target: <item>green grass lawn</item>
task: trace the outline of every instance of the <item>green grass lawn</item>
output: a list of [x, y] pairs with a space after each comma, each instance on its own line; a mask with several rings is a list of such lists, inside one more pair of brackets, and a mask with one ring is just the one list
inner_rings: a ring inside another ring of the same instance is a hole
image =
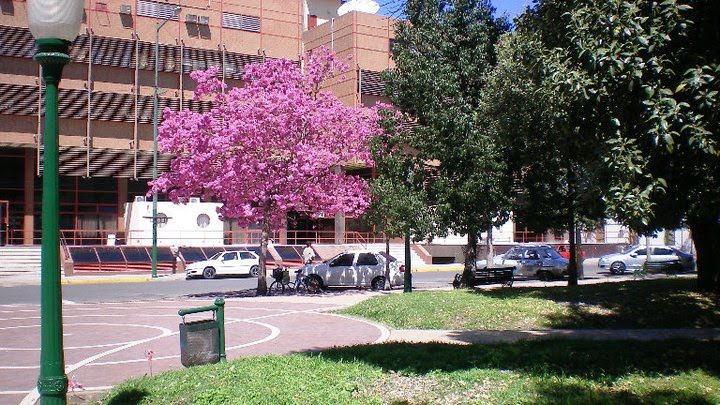
[[[486, 345], [472, 345], [391, 343], [340, 348], [314, 353], [242, 358], [228, 363], [167, 372], [156, 376], [130, 380], [115, 388], [100, 403], [107, 404], [457, 404], [720, 404], [720, 342], [677, 340], [643, 342], [635, 341], [592, 341], [555, 339]], [[461, 290], [388, 294], [368, 300], [342, 312], [355, 316], [362, 316], [400, 328], [483, 329], [592, 328], [677, 328], [718, 327], [720, 319], [719, 297], [691, 292], [693, 279], [667, 279], [663, 280], [587, 285], [579, 287], [511, 288], [477, 291]]]
[[196, 367], [128, 381], [113, 389], [100, 403], [107, 404], [456, 404], [460, 403], [505, 404], [720, 404], [720, 342], [700, 342], [677, 340], [657, 342], [613, 341], [602, 342], [550, 340], [491, 345], [410, 344], [399, 343], [341, 348], [314, 353], [243, 358], [224, 364]]
[[618, 328], [697, 328], [720, 327], [720, 302], [717, 295], [693, 293], [694, 278], [673, 278], [669, 279], [634, 281], [585, 285], [578, 287], [517, 287], [486, 290], [422, 291], [405, 294], [389, 294], [364, 301], [340, 312], [349, 315], [362, 317], [386, 324], [394, 328], [409, 329], [507, 330], [529, 329]]

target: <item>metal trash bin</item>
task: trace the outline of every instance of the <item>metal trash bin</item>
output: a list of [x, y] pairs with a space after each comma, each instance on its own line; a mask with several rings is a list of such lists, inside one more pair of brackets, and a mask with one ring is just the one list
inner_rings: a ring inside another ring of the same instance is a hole
[[213, 319], [209, 319], [179, 324], [180, 344], [180, 352], [181, 364], [186, 367], [208, 364], [218, 363], [220, 359], [219, 325], [217, 321]]
[[[179, 328], [181, 359], [181, 364], [186, 367], [207, 364], [211, 364], [226, 361], [225, 342], [224, 313], [224, 307], [225, 303], [223, 298], [217, 298], [212, 306], [178, 310], [178, 314], [183, 317], [183, 322], [179, 324]], [[213, 311], [213, 319], [206, 319], [189, 322], [185, 322], [185, 315], [208, 311]]]

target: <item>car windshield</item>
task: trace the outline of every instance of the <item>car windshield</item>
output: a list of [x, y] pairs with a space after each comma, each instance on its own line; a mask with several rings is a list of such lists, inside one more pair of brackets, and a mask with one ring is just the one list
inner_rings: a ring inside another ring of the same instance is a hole
[[385, 259], [390, 261], [391, 262], [396, 261], [398, 260], [394, 257], [385, 253], [386, 252], [378, 252], [378, 254], [382, 256]]
[[631, 246], [627, 249], [621, 253], [625, 254], [629, 254], [633, 252], [634, 250], [638, 248], [638, 246]]
[[208, 260], [214, 260], [218, 259], [221, 255], [225, 253], [225, 252], [220, 251], [222, 252], [219, 252], [210, 257]]
[[548, 249], [543, 249], [542, 252], [543, 256], [548, 258], [555, 259], [562, 259], [562, 257], [556, 250], [551, 248], [546, 248]]

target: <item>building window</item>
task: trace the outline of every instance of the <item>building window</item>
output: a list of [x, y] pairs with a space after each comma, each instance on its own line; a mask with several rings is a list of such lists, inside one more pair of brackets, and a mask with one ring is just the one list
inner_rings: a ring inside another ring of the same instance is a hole
[[206, 228], [209, 226], [210, 222], [210, 217], [206, 214], [201, 214], [197, 216], [196, 222], [199, 228]]
[[225, 28], [235, 29], [254, 32], [260, 32], [260, 21], [259, 17], [236, 14], [224, 12], [222, 19], [222, 26]]
[[174, 4], [159, 3], [145, 0], [139, 0], [137, 7], [137, 15], [140, 16], [178, 21], [178, 16], [176, 10], [178, 6]]

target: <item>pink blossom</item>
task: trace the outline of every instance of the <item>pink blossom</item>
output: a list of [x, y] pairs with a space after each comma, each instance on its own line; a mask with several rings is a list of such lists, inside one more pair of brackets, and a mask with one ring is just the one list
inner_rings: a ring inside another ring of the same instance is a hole
[[224, 218], [236, 218], [241, 226], [266, 220], [276, 229], [282, 225], [289, 211], [305, 212], [312, 216], [331, 215], [341, 212], [353, 217], [362, 214], [369, 204], [368, 186], [365, 180], [345, 173], [342, 168], [350, 163], [372, 165], [368, 143], [371, 138], [380, 134], [379, 117], [375, 109], [345, 106], [337, 97], [322, 89], [322, 83], [349, 69], [324, 47], [305, 56], [304, 70], [290, 60], [280, 59], [245, 66], [245, 86], [228, 90], [216, 77], [217, 67], [204, 72], [193, 72], [192, 76], [197, 82], [195, 97], [212, 101], [212, 110], [206, 113], [165, 110], [157, 141], [162, 152], [176, 155], [169, 170], [151, 184], [151, 191], [166, 192], [174, 202], [194, 195], [224, 202], [218, 214]]

